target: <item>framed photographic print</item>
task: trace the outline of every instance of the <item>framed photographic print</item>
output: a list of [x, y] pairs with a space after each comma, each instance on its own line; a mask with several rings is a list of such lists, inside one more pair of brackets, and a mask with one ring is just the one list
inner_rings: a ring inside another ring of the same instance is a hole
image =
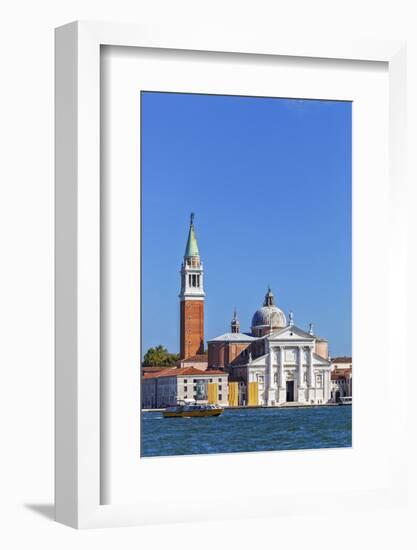
[[[78, 527], [260, 516], [328, 509], [336, 504], [346, 509], [403, 502], [406, 482], [400, 467], [404, 460], [404, 407], [386, 408], [389, 400], [405, 401], [405, 301], [398, 302], [397, 288], [405, 286], [405, 261], [398, 244], [404, 232], [403, 157], [405, 108], [403, 100], [405, 72], [404, 44], [395, 42], [285, 43], [275, 37], [233, 34], [219, 30], [215, 37], [203, 30], [174, 31], [105, 23], [73, 23], [56, 30], [56, 519]], [[381, 322], [386, 332], [395, 331], [397, 344], [381, 337]]]
[[[141, 271], [142, 393], [141, 456], [151, 456], [348, 447], [352, 444], [351, 267], [351, 101], [343, 101], [141, 91], [141, 164], [142, 244]], [[328, 339], [318, 334], [314, 326], [327, 325]], [[321, 311], [315, 324], [307, 322], [311, 310]], [[201, 212], [197, 219], [192, 212], [187, 229], [187, 210], [194, 208]], [[304, 322], [296, 321], [295, 312], [288, 311], [291, 303]], [[251, 298], [251, 288], [258, 289], [259, 300]], [[165, 418], [193, 420], [163, 422]], [[274, 291], [279, 282], [281, 290], [277, 297]], [[197, 237], [197, 224], [204, 238]], [[262, 279], [274, 281], [269, 287]], [[287, 302], [287, 313], [280, 308]]]

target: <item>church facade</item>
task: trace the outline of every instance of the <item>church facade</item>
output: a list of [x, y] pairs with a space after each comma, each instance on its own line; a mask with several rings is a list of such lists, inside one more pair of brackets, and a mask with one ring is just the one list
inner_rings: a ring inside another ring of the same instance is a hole
[[229, 384], [237, 384], [235, 405], [257, 405], [272, 406], [295, 402], [305, 404], [323, 404], [329, 402], [331, 397], [331, 374], [332, 366], [328, 356], [328, 342], [314, 334], [310, 324], [308, 332], [294, 325], [292, 313], [287, 323], [285, 315], [275, 304], [272, 291], [268, 289], [263, 306], [253, 314], [251, 333], [242, 333], [235, 313], [231, 326], [231, 332], [215, 337], [208, 342], [208, 362], [210, 366], [225, 369], [229, 374]]
[[[240, 324], [235, 311], [229, 332], [208, 340], [207, 368], [224, 371], [228, 374], [229, 392], [229, 404], [237, 406], [276, 406], [288, 403], [313, 404], [323, 404], [330, 401], [332, 388], [331, 377], [332, 364], [329, 359], [328, 342], [314, 333], [312, 325], [306, 331], [295, 325], [292, 312], [287, 318], [283, 311], [276, 306], [273, 291], [268, 287], [263, 304], [253, 315], [250, 331], [241, 333]], [[204, 273], [198, 247], [192, 214], [186, 248], [181, 270], [180, 313], [180, 351], [182, 361], [194, 357], [201, 357], [204, 352], [204, 306], [205, 296], [203, 282]]]

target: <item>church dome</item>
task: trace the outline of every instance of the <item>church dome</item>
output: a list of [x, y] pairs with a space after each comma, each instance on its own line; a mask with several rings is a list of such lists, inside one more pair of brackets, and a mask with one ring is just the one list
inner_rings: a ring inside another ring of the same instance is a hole
[[286, 326], [286, 318], [284, 314], [280, 309], [275, 306], [264, 306], [256, 311], [252, 319], [252, 327], [262, 326], [266, 325], [271, 326], [272, 324], [272, 328], [282, 328]]
[[252, 318], [252, 328], [266, 326], [273, 328], [273, 329], [285, 327], [287, 323], [285, 315], [274, 303], [274, 297], [272, 292], [269, 287], [267, 292], [263, 306], [255, 312]]

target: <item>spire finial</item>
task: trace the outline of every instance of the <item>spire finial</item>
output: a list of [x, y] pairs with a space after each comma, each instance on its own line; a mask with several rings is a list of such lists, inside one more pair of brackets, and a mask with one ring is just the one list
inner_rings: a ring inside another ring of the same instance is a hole
[[190, 226], [194, 225], [193, 224], [194, 219], [195, 215], [195, 213], [193, 212], [191, 212], [190, 217]]

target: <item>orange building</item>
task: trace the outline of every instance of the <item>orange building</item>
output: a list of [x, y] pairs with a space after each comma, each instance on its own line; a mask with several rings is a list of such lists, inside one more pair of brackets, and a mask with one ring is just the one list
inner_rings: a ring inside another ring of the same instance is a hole
[[332, 401], [339, 402], [343, 398], [352, 397], [352, 357], [348, 356], [341, 357], [336, 357], [331, 359], [333, 369], [331, 374], [332, 388]]

